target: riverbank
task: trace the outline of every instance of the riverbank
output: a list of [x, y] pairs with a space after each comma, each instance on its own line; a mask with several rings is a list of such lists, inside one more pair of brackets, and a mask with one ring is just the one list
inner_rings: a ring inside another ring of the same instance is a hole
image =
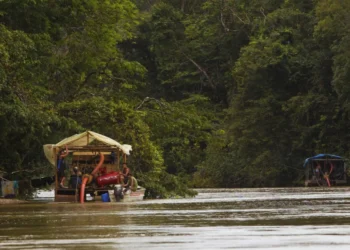
[[54, 190], [48, 190], [40, 189], [33, 193], [33, 198], [28, 200], [22, 200], [14, 198], [4, 198], [0, 197], [0, 205], [5, 204], [13, 204], [26, 203], [36, 201], [53, 201], [54, 199]]
[[0, 198], [0, 205], [3, 204], [12, 204], [21, 203], [25, 203], [28, 201], [22, 200], [14, 199]]

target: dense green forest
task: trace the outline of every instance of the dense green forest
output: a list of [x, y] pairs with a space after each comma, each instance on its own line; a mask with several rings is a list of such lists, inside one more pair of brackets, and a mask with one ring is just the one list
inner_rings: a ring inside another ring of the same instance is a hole
[[61, 0], [2, 0], [0, 4], [0, 170], [10, 179], [36, 177], [54, 173], [44, 156], [41, 145], [56, 142], [75, 133], [92, 130], [133, 146], [129, 165], [152, 196], [186, 195], [191, 193], [186, 187], [262, 187], [300, 185], [303, 174], [302, 166], [304, 159], [318, 153], [329, 153], [349, 157], [349, 137], [347, 129], [350, 125], [350, 1], [334, 0]]

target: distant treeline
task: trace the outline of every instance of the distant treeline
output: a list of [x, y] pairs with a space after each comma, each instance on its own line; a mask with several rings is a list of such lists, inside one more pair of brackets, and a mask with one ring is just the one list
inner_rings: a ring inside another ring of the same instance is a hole
[[318, 153], [328, 153], [349, 157], [350, 63], [350, 1], [332, 0], [85, 0], [29, 0], [0, 1], [0, 168], [10, 179], [30, 177], [51, 176], [54, 171], [43, 156], [42, 145], [56, 142], [70, 135], [90, 129], [134, 147], [128, 163], [142, 184], [148, 188], [148, 195], [162, 197], [191, 194], [187, 187], [252, 187], [297, 185], [301, 183], [304, 159]]

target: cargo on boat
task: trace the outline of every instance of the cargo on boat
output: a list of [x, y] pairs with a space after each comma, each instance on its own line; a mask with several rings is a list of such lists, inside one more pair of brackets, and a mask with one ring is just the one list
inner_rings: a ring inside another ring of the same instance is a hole
[[305, 173], [305, 186], [324, 186], [343, 185], [347, 183], [347, 179], [346, 166], [345, 159], [339, 156], [330, 154], [320, 154], [306, 159], [304, 163]]
[[54, 166], [55, 172], [55, 202], [78, 202], [83, 203], [87, 201], [100, 201], [104, 202], [115, 201], [130, 201], [143, 200], [145, 189], [139, 186], [135, 177], [131, 174], [127, 164], [127, 157], [132, 149], [132, 145], [122, 144], [108, 137], [92, 131], [87, 131], [82, 133], [66, 138], [55, 144], [47, 144], [43, 146], [45, 155], [49, 162]]

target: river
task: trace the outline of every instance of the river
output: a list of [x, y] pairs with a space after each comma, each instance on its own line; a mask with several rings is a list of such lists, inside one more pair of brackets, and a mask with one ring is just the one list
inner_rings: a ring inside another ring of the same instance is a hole
[[197, 197], [182, 199], [148, 200], [139, 202], [123, 203], [97, 203], [89, 202], [82, 204], [43, 202], [31, 202], [26, 204], [0, 205], [0, 249], [123, 249], [188, 250], [199, 249], [203, 250], [222, 249], [289, 250], [293, 249], [324, 250], [333, 248], [339, 250], [350, 250], [350, 187], [340, 187], [328, 188], [309, 188], [216, 189], [200, 190]]

